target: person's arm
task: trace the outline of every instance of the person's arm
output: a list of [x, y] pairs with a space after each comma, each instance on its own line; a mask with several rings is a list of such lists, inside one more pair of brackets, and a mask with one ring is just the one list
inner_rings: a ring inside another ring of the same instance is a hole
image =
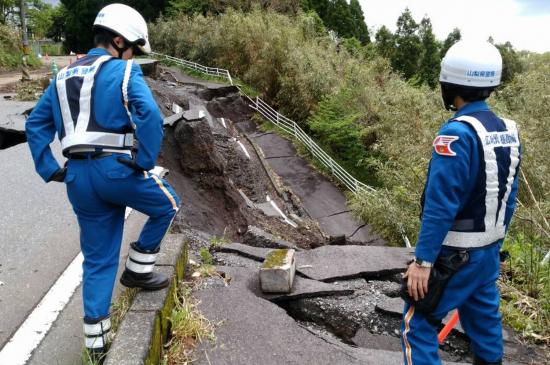
[[52, 103], [57, 101], [55, 90], [55, 84], [51, 84], [48, 88], [35, 107], [26, 122], [25, 129], [28, 143], [34, 162], [37, 173], [41, 176], [44, 181], [49, 182], [56, 173], [61, 169], [58, 163], [52, 153], [50, 146], [55, 137], [56, 130], [53, 117]]
[[161, 147], [163, 136], [163, 120], [157, 105], [148, 86], [145, 81], [140, 66], [134, 63], [133, 65], [128, 87], [128, 98], [133, 121], [136, 127], [135, 132], [136, 136], [139, 141], [139, 149], [135, 161], [139, 166], [145, 170], [153, 169]]
[[[443, 127], [434, 141], [433, 151], [425, 190], [423, 211], [420, 232], [415, 251], [416, 259], [432, 264], [436, 261], [442, 246], [443, 242], [468, 194], [473, 157], [477, 152], [477, 137], [464, 124], [456, 122], [450, 122]], [[427, 267], [422, 267], [413, 261], [409, 266], [403, 277], [407, 280], [407, 284], [409, 295], [416, 300], [423, 298], [428, 291], [428, 284], [431, 268]]]
[[[474, 161], [473, 155], [478, 153], [477, 148], [477, 137], [464, 123], [452, 122], [445, 125], [441, 130], [438, 136], [440, 145], [450, 137], [455, 140], [448, 145], [450, 151], [445, 151], [445, 147], [441, 148], [434, 146], [425, 193], [425, 199], [420, 231], [415, 252], [417, 258], [427, 262], [434, 263], [441, 249], [443, 242], [467, 196], [470, 184], [471, 165]], [[455, 153], [454, 156], [446, 155]]]

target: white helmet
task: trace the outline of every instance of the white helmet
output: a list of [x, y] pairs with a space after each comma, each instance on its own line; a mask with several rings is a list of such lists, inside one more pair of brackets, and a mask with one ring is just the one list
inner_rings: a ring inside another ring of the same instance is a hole
[[130, 43], [137, 46], [144, 54], [149, 54], [151, 50], [150, 44], [148, 38], [148, 31], [146, 22], [142, 15], [134, 9], [126, 5], [115, 3], [104, 7], [98, 14], [94, 22], [93, 28], [103, 28], [121, 36]]
[[441, 63], [441, 69], [439, 81], [443, 83], [447, 83], [469, 87], [482, 88], [494, 88], [500, 84], [502, 71], [502, 58], [497, 48], [489, 42], [481, 41], [460, 41], [450, 47]]

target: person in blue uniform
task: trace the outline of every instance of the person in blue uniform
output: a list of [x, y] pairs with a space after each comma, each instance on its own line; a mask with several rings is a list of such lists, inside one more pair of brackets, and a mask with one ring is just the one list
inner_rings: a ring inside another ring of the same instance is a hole
[[[408, 365], [441, 364], [438, 354], [437, 326], [450, 310], [458, 309], [461, 324], [470, 339], [475, 364], [502, 364], [503, 351], [501, 318], [499, 312], [499, 293], [496, 285], [500, 264], [500, 249], [515, 208], [520, 158], [520, 145], [517, 127], [514, 121], [499, 117], [492, 112], [485, 101], [500, 82], [502, 67], [502, 59], [497, 49], [491, 43], [460, 41], [450, 48], [442, 61], [440, 79], [443, 100], [447, 109], [456, 111], [455, 115], [443, 125], [433, 143], [432, 157], [429, 166], [422, 205], [421, 227], [415, 251], [415, 259], [404, 273], [409, 299], [404, 309], [401, 333], [404, 363]], [[439, 301], [429, 313], [420, 310], [420, 305], [413, 304], [430, 296], [429, 277], [435, 266], [451, 257], [461, 257], [461, 265], [446, 283]]]
[[[80, 242], [83, 255], [83, 288], [85, 344], [91, 353], [102, 354], [109, 341], [110, 322], [109, 311], [114, 283], [117, 273], [126, 207], [130, 207], [150, 216], [137, 241], [131, 244], [125, 270], [120, 279], [122, 285], [156, 291], [169, 285], [169, 280], [165, 275], [153, 271], [160, 244], [179, 208], [180, 200], [170, 185], [163, 179], [149, 172], [155, 165], [163, 137], [163, 122], [160, 112], [144, 79], [140, 67], [132, 61], [133, 55], [150, 53], [146, 21], [134, 8], [119, 4], [105, 6], [98, 14], [94, 23], [94, 42], [96, 46], [87, 55], [60, 71], [27, 120], [26, 133], [37, 172], [47, 182], [64, 182], [80, 227]], [[61, 143], [63, 154], [68, 160], [62, 168], [54, 157], [50, 147], [56, 133]], [[139, 140], [139, 149], [134, 140]]]

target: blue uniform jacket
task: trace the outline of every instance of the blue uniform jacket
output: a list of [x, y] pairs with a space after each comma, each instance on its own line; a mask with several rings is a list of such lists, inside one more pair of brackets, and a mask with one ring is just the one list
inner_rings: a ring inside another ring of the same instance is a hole
[[[136, 159], [137, 164], [143, 168], [148, 170], [154, 167], [161, 146], [163, 135], [163, 120], [157, 105], [145, 81], [140, 66], [134, 63], [132, 69], [128, 87], [128, 93], [129, 107], [136, 127], [135, 134], [140, 143]], [[55, 83], [54, 81], [48, 88], [33, 110], [26, 123], [26, 132], [29, 145], [36, 169], [39, 174], [46, 182], [60, 167], [49, 146], [56, 134], [61, 135], [63, 124]], [[102, 66], [96, 77], [92, 96], [95, 117], [99, 125], [112, 131], [122, 133], [131, 125], [123, 103], [122, 88], [122, 83], [126, 62], [118, 59], [111, 59]], [[94, 48], [87, 54], [92, 56], [109, 55], [107, 50], [100, 48]]]
[[[460, 138], [451, 144], [456, 156], [444, 156], [433, 151], [429, 167], [425, 191], [425, 199], [420, 231], [415, 253], [417, 258], [429, 262], [434, 262], [439, 254], [444, 240], [457, 215], [468, 201], [476, 183], [476, 179], [480, 168], [479, 140], [475, 131], [466, 123], [448, 120], [441, 128], [438, 135], [456, 136]], [[454, 118], [476, 112], [490, 110], [485, 101], [479, 101], [466, 104], [455, 114]], [[514, 210], [518, 184], [517, 175], [512, 186], [504, 222], [508, 228]]]

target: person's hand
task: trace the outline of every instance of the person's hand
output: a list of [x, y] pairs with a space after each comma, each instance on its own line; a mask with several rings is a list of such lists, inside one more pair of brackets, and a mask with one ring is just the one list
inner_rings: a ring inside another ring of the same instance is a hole
[[53, 181], [58, 182], [64, 182], [67, 170], [66, 166], [62, 168], [59, 168], [50, 178], [48, 181], [49, 182]]
[[413, 298], [416, 301], [423, 298], [428, 292], [428, 280], [431, 272], [431, 268], [427, 268], [421, 267], [414, 262], [412, 262], [409, 266], [406, 272], [403, 276], [403, 278], [407, 279], [407, 285], [409, 296]]
[[130, 159], [122, 157], [118, 157], [117, 160], [117, 161], [133, 169], [138, 172], [142, 172], [146, 170], [145, 169], [138, 165], [136, 161], [134, 159]]

